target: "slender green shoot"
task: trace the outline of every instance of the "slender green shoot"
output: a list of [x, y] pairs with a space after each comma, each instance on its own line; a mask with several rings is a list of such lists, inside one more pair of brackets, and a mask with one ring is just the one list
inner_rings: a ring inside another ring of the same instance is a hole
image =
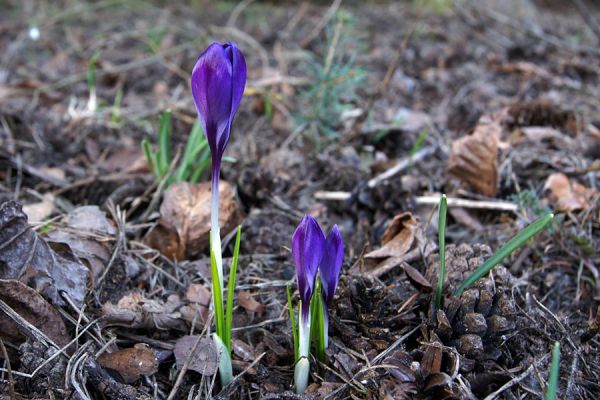
[[560, 342], [556, 341], [553, 348], [552, 362], [551, 367], [547, 390], [545, 397], [545, 400], [556, 400], [558, 383], [560, 362]]
[[159, 169], [161, 176], [165, 176], [169, 171], [171, 157], [170, 159], [171, 128], [171, 110], [167, 108], [163, 113], [161, 117], [159, 129], [159, 139], [158, 164]]
[[441, 307], [442, 294], [445, 281], [446, 271], [445, 244], [445, 237], [447, 214], [447, 198], [445, 194], [443, 194], [440, 199], [439, 210], [438, 235], [439, 251], [439, 273], [435, 296], [435, 303], [436, 309], [440, 309]]
[[149, 166], [155, 176], [158, 177], [160, 176], [160, 171], [158, 170], [157, 157], [157, 152], [153, 151], [151, 147], [150, 143], [145, 137], [142, 141], [142, 148]]
[[210, 246], [211, 250], [211, 268], [212, 282], [213, 302], [215, 315], [216, 333], [220, 338], [224, 338], [224, 319], [223, 302], [223, 298], [216, 259], [213, 249], [212, 242]]
[[120, 124], [121, 122], [121, 103], [123, 95], [123, 90], [120, 86], [116, 92], [114, 101], [111, 114], [111, 122], [116, 125]]
[[293, 338], [294, 350], [294, 360], [297, 361], [298, 359], [298, 333], [295, 316], [292, 304], [292, 299], [290, 285], [286, 285], [288, 304], [288, 310], [290, 318], [291, 325]]
[[227, 299], [225, 311], [225, 334], [224, 343], [230, 355], [233, 347], [231, 345], [232, 321], [232, 317], [234, 294], [239, 256], [239, 252], [241, 239], [241, 225], [239, 225], [237, 230], [233, 255], [230, 271], [228, 286]]
[[424, 140], [427, 134], [427, 128], [422, 128], [417, 138], [410, 151], [410, 157], [413, 157], [422, 147], [424, 143]]
[[315, 288], [311, 301], [310, 308], [311, 306], [311, 330], [310, 335], [315, 347], [315, 354], [320, 361], [325, 362], [325, 344], [323, 338], [324, 323], [323, 308], [321, 302], [322, 301], [321, 290], [322, 283], [319, 276], [316, 281]]
[[543, 230], [554, 218], [554, 214], [550, 213], [540, 218], [532, 223], [512, 238], [503, 246], [479, 267], [466, 279], [462, 283], [454, 292], [454, 296], [460, 296], [464, 290], [472, 285], [481, 278], [489, 273], [492, 269], [503, 261], [507, 257], [523, 245], [534, 236]]
[[[176, 170], [165, 184], [168, 186], [174, 182], [184, 182], [197, 183], [200, 179], [202, 172], [207, 168], [211, 161], [211, 155], [209, 146], [200, 123], [196, 121], [191, 130], [181, 159]], [[169, 174], [172, 161], [171, 154], [171, 114], [170, 110], [166, 110], [161, 117], [158, 136], [158, 150], [154, 151], [147, 138], [142, 141], [142, 147], [149, 166], [158, 181], [162, 180], [165, 176]]]

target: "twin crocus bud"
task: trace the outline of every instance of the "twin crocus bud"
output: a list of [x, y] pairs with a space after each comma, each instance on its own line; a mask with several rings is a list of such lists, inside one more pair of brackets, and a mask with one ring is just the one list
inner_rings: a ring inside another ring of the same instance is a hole
[[311, 303], [315, 289], [317, 272], [320, 272], [322, 293], [317, 293], [317, 301], [322, 305], [316, 309], [316, 313], [322, 313], [323, 320], [317, 341], [321, 341], [327, 348], [328, 323], [327, 308], [331, 303], [337, 286], [339, 274], [342, 266], [344, 249], [343, 240], [337, 226], [332, 227], [327, 239], [317, 221], [309, 215], [305, 215], [301, 221], [292, 238], [292, 255], [297, 272], [298, 288], [300, 295], [300, 313], [298, 327], [298, 357], [296, 364], [294, 378], [297, 393], [303, 393], [308, 383], [309, 367], [308, 357], [310, 352], [311, 332]]

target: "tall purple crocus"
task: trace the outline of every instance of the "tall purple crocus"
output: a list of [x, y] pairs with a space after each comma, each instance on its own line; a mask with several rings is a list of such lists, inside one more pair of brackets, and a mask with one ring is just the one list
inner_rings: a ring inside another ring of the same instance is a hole
[[246, 82], [246, 65], [244, 57], [238, 47], [233, 43], [212, 43], [199, 57], [192, 71], [191, 84], [193, 97], [201, 124], [210, 147], [212, 158], [212, 191], [211, 214], [211, 234], [212, 244], [219, 272], [219, 279], [222, 287], [223, 278], [218, 213], [218, 194], [220, 169], [222, 157], [229, 140], [231, 125], [242, 98]]
[[[242, 99], [246, 81], [246, 65], [244, 57], [236, 45], [232, 43], [221, 44], [213, 42], [199, 57], [192, 72], [191, 83], [193, 97], [201, 124], [210, 147], [212, 158], [211, 217], [211, 246], [213, 298], [217, 331], [215, 338], [215, 343], [221, 354], [219, 368], [222, 384], [226, 385], [233, 379], [230, 355], [231, 321], [231, 302], [227, 300], [227, 308], [224, 315], [222, 302], [224, 290], [222, 254], [219, 221], [219, 180], [221, 161], [229, 139], [232, 122]], [[235, 282], [234, 268], [232, 268], [230, 282]]]

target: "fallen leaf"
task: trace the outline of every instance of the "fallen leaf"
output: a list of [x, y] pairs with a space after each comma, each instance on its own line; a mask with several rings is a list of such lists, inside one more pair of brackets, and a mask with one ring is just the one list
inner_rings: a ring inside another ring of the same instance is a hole
[[158, 371], [159, 362], [154, 352], [146, 344], [138, 343], [131, 348], [122, 349], [111, 353], [104, 353], [99, 356], [97, 360], [100, 365], [104, 368], [116, 372], [120, 376], [125, 383], [133, 383], [142, 376], [150, 376]]
[[23, 207], [23, 211], [27, 216], [30, 221], [39, 222], [43, 221], [51, 215], [54, 211], [54, 203], [55, 197], [51, 193], [47, 193], [43, 195], [42, 201], [25, 205]]
[[415, 236], [415, 231], [418, 225], [417, 221], [410, 212], [405, 212], [395, 216], [382, 236], [382, 242], [383, 246], [379, 249], [372, 251], [365, 255], [366, 258], [400, 257], [408, 252], [411, 248], [414, 242]]
[[144, 239], [144, 243], [150, 247], [159, 250], [163, 255], [169, 259], [181, 260], [185, 259], [185, 244], [179, 236], [175, 228], [169, 226], [165, 226], [165, 222], [161, 219], [147, 234]]
[[502, 127], [499, 122], [488, 116], [484, 115], [480, 119], [473, 132], [455, 141], [452, 145], [450, 157], [448, 163], [448, 171], [456, 177], [473, 188], [476, 192], [491, 197], [495, 196], [497, 189], [498, 172], [497, 171], [497, 156], [499, 139], [502, 132]]
[[0, 279], [15, 279], [27, 284], [46, 296], [56, 305], [66, 305], [59, 293], [64, 290], [78, 307], [83, 306], [88, 280], [88, 270], [72, 252], [68, 246], [62, 246], [57, 243], [47, 243], [31, 229], [27, 222], [27, 218], [19, 203], [10, 201], [0, 204], [0, 240], [3, 244], [0, 248]]
[[518, 102], [511, 105], [507, 111], [507, 118], [504, 122], [510, 130], [516, 127], [533, 126], [549, 126], [560, 130], [574, 137], [578, 134], [582, 127], [581, 122], [575, 113], [569, 110], [564, 110], [559, 106], [543, 100], [525, 102]]
[[188, 288], [186, 292], [186, 299], [192, 302], [202, 304], [200, 305], [209, 306], [211, 301], [212, 297], [211, 291], [204, 285], [200, 284], [191, 284]]
[[589, 200], [597, 193], [593, 190], [589, 189], [578, 183], [572, 183], [566, 175], [562, 173], [554, 173], [548, 177], [544, 186], [544, 189], [550, 191], [552, 204], [553, 203], [557, 210], [567, 212], [585, 209], [589, 207]]
[[103, 322], [106, 325], [115, 325], [124, 326], [128, 328], [139, 328], [151, 330], [159, 330], [174, 329], [182, 331], [187, 330], [187, 326], [183, 320], [179, 310], [182, 304], [179, 298], [174, 295], [169, 296], [166, 302], [152, 299], [146, 299], [136, 291], [121, 298], [116, 305], [108, 302], [102, 306]]
[[[162, 246], [159, 240], [157, 249], [165, 254], [162, 247], [167, 247], [168, 253], [189, 258], [195, 257], [208, 247], [209, 243], [211, 207], [211, 182], [196, 184], [183, 182], [171, 185], [165, 193], [160, 209], [161, 217], [160, 225], [164, 228], [174, 230], [179, 238], [176, 243], [172, 240], [165, 242], [166, 246]], [[219, 222], [222, 231], [228, 232], [232, 230], [241, 222], [243, 215], [240, 203], [232, 186], [225, 181], [221, 181], [219, 188]], [[177, 250], [173, 252], [173, 246]]]
[[403, 268], [407, 276], [412, 283], [416, 286], [426, 291], [432, 291], [432, 285], [418, 270], [411, 266], [403, 262]]
[[238, 301], [239, 305], [248, 311], [253, 312], [261, 315], [264, 311], [264, 305], [255, 300], [249, 292], [245, 291], [240, 291], [238, 295]]
[[[218, 354], [213, 341], [208, 338], [202, 338], [196, 336], [184, 336], [177, 340], [173, 351], [176, 360], [177, 368], [181, 369], [189, 357], [188, 369], [199, 373], [205, 376], [211, 376], [216, 373], [218, 366]], [[196, 346], [195, 351], [193, 346]]]
[[107, 242], [94, 236], [101, 235], [112, 238], [116, 235], [116, 229], [114, 225], [97, 206], [85, 206], [76, 208], [65, 217], [62, 226], [51, 229], [45, 236], [48, 241], [67, 244], [73, 251], [77, 257], [88, 265], [92, 274], [92, 280], [95, 281], [103, 272], [111, 257], [111, 249]]
[[[43, 332], [59, 346], [65, 346], [71, 339], [62, 318], [56, 309], [49, 304], [40, 294], [33, 289], [16, 280], [8, 280], [0, 279], [0, 300], [4, 301], [9, 306], [22, 317]], [[19, 330], [15, 322], [3, 313], [0, 313], [0, 336], [3, 340], [12, 342], [16, 344], [24, 341], [25, 337]]]

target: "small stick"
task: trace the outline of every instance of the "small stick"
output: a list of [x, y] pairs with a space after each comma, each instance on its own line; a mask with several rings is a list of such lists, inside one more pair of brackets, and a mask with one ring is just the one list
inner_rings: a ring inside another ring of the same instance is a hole
[[12, 370], [9, 358], [4, 344], [2, 340], [0, 338], [0, 349], [2, 353], [3, 358], [5, 359], [7, 370], [9, 385], [9, 394], [11, 399], [15, 399], [17, 398], [15, 394], [14, 387], [14, 380], [12, 372]]
[[[447, 200], [448, 206], [477, 209], [484, 209], [506, 211], [517, 212], [519, 207], [517, 204], [511, 202], [501, 201], [488, 201], [474, 200], [459, 198], [452, 198], [448, 197]], [[420, 205], [436, 205], [439, 201], [439, 196], [419, 196], [415, 198], [416, 203]]]
[[436, 146], [428, 146], [423, 148], [418, 151], [413, 155], [402, 159], [393, 167], [385, 171], [384, 172], [368, 181], [368, 187], [371, 188], [375, 187], [383, 181], [390, 178], [395, 175], [404, 170], [410, 166], [415, 162], [419, 161], [435, 153], [438, 147]]
[[334, 0], [331, 5], [327, 11], [319, 21], [315, 27], [310, 33], [309, 35], [304, 38], [300, 44], [300, 47], [304, 48], [308, 46], [314, 39], [316, 39], [326, 25], [329, 21], [335, 14], [341, 4], [342, 0]]

